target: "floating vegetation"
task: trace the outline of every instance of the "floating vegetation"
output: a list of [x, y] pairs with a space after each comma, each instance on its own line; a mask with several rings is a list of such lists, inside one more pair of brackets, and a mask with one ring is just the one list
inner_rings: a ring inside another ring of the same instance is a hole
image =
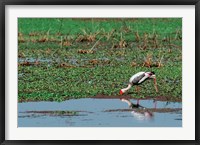
[[77, 111], [70, 111], [60, 110], [56, 110], [54, 111], [31, 111], [19, 112], [21, 113], [36, 114], [44, 115], [55, 116], [78, 116], [79, 114], [79, 112]]

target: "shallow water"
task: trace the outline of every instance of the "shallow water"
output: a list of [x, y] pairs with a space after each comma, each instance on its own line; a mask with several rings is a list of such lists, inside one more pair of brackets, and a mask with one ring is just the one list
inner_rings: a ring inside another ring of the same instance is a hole
[[[18, 127], [182, 127], [182, 103], [178, 102], [163, 102], [159, 101], [155, 102], [152, 100], [140, 100], [140, 105], [145, 107], [147, 109], [129, 109], [127, 103], [123, 102], [119, 99], [100, 99], [85, 98], [81, 99], [69, 100], [61, 102], [30, 102], [18, 103]], [[75, 114], [65, 115], [62, 113], [65, 111], [72, 111], [76, 112]], [[164, 111], [158, 111], [167, 108], [173, 109], [174, 108], [178, 108], [178, 110]], [[135, 104], [138, 100], [131, 99], [130, 101]], [[60, 113], [52, 113], [56, 111], [57, 112], [62, 112]], [[49, 113], [43, 113], [47, 111]]]
[[[32, 58], [18, 58], [18, 63], [22, 63], [25, 62], [33, 63], [37, 61], [41, 63], [48, 63], [49, 65], [53, 63], [61, 63], [65, 62], [71, 65], [78, 66], [76, 67], [86, 65], [90, 64], [88, 62], [92, 60], [94, 60], [94, 59], [83, 58], [79, 59], [75, 58], [62, 58], [64, 59], [58, 58], [34, 58], [30, 57]], [[100, 61], [111, 61], [111, 59], [105, 57], [96, 59], [95, 60]], [[113, 60], [118, 61], [123, 61], [126, 59], [122, 58], [116, 58]]]

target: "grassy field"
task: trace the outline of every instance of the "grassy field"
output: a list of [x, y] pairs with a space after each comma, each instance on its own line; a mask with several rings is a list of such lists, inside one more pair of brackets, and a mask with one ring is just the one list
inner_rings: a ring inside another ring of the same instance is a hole
[[19, 101], [62, 101], [68, 99], [75, 98], [92, 97], [100, 94], [110, 96], [115, 96], [119, 94], [119, 90], [127, 86], [129, 78], [134, 74], [140, 71], [153, 71], [156, 73], [159, 92], [155, 93], [153, 82], [149, 81], [141, 85], [142, 89], [139, 93], [134, 91], [134, 86], [129, 92], [132, 97], [140, 98], [148, 96], [154, 97], [159, 96], [165, 96], [171, 99], [182, 98], [182, 18], [157, 18], [112, 19], [75, 19], [65, 18], [67, 19], [55, 18], [50, 19], [42, 18], [18, 18], [18, 93]]

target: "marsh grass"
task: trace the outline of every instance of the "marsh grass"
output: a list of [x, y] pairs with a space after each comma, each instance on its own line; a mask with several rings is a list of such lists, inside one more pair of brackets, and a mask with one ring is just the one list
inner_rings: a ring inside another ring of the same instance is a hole
[[62, 19], [51, 18], [53, 19], [40, 18], [18, 18], [18, 59], [22, 61], [18, 61], [18, 91], [19, 101], [35, 101], [39, 100], [50, 101], [61, 101], [72, 98], [92, 97], [101, 94], [110, 96], [117, 95], [121, 88], [126, 87], [128, 81], [131, 76], [139, 71], [156, 71], [157, 77], [159, 92], [155, 93], [153, 86], [153, 82], [149, 81], [143, 84], [140, 92], [138, 93], [132, 90], [131, 96], [140, 98], [146, 96], [168, 96], [173, 99], [182, 96], [182, 20], [178, 18], [140, 19]]

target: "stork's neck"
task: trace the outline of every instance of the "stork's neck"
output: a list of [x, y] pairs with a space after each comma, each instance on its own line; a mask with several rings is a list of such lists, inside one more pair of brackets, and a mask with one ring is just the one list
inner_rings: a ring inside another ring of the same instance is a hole
[[121, 89], [123, 93], [130, 89], [132, 85], [131, 84], [127, 84], [129, 85], [125, 88]]

